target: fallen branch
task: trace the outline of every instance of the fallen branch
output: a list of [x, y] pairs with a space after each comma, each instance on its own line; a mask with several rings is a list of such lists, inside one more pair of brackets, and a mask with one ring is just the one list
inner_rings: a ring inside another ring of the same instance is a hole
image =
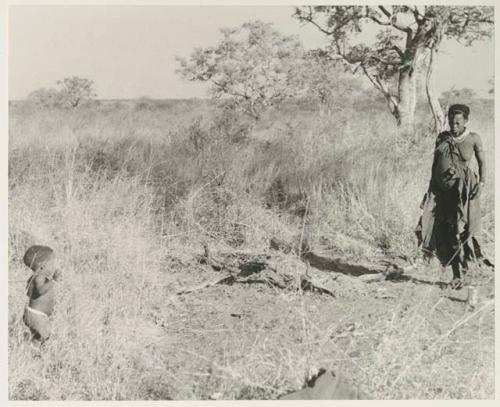
[[300, 276], [300, 281], [301, 289], [305, 291], [309, 291], [316, 292], [323, 294], [329, 295], [333, 297], [336, 297], [334, 293], [326, 288], [315, 283], [309, 278], [303, 275]]
[[[222, 259], [216, 258], [211, 252], [207, 244], [204, 244], [204, 253], [198, 260], [200, 263], [210, 265], [215, 271], [227, 270], [224, 276], [215, 280], [209, 281], [190, 288], [180, 290], [175, 294], [179, 295], [199, 291], [218, 284], [226, 284], [231, 285], [235, 283], [251, 284], [256, 283], [266, 284], [281, 289], [293, 288], [294, 284], [296, 280], [295, 276], [279, 272], [266, 261], [258, 260], [247, 261], [235, 267], [233, 264], [229, 264]], [[309, 291], [329, 295], [335, 298], [335, 294], [330, 290], [312, 281], [310, 277], [302, 274], [299, 281], [295, 286], [305, 291]]]
[[180, 290], [175, 293], [178, 295], [190, 293], [197, 291], [199, 291], [212, 286], [219, 284], [227, 284], [231, 285], [235, 280], [235, 276], [231, 274], [227, 274], [223, 277], [215, 280], [206, 282], [190, 288]]

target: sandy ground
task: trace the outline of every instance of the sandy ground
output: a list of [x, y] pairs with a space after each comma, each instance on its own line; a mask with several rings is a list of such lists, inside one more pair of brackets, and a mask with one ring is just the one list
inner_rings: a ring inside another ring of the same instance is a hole
[[[122, 328], [128, 339], [116, 342], [136, 346], [126, 365], [141, 378], [133, 383], [141, 388], [141, 397], [149, 399], [273, 399], [304, 386], [306, 379], [322, 368], [342, 373], [361, 392], [374, 399], [406, 399], [493, 398], [494, 391], [494, 272], [486, 267], [473, 267], [470, 277], [477, 295], [477, 303], [474, 309], [468, 305], [469, 288], [453, 291], [445, 287], [451, 276], [451, 271], [442, 272], [435, 264], [418, 263], [393, 279], [387, 279], [381, 274], [354, 276], [307, 267], [296, 257], [271, 250], [263, 254], [230, 255], [225, 257], [236, 267], [257, 260], [271, 264], [274, 270], [292, 277], [291, 282], [283, 289], [264, 282], [237, 281], [232, 284], [219, 284], [189, 293], [177, 294], [180, 290], [220, 278], [226, 271], [216, 271], [208, 264], [200, 264], [194, 259], [168, 264], [163, 285], [150, 288], [156, 297], [146, 319]], [[40, 355], [27, 345], [17, 344], [16, 355], [24, 354], [23, 361], [44, 372], [53, 362], [50, 355]], [[335, 296], [302, 290], [297, 283], [299, 274], [307, 272], [314, 282], [329, 289]], [[13, 283], [9, 290], [10, 311], [22, 310], [24, 284]], [[11, 382], [11, 398], [29, 397], [18, 387], [28, 379], [20, 377]], [[69, 399], [80, 398], [79, 393], [71, 394], [55, 385], [54, 389]], [[19, 340], [19, 335], [9, 337], [10, 346]], [[25, 352], [34, 352], [32, 361], [27, 361]], [[19, 334], [23, 329], [21, 321], [15, 331]]]
[[[315, 280], [334, 292], [337, 297], [294, 289], [293, 285], [284, 290], [263, 283], [218, 285], [188, 294], [169, 296], [165, 306], [154, 311], [151, 318], [163, 331], [163, 339], [155, 344], [163, 370], [168, 371], [168, 378], [156, 382], [169, 383], [152, 390], [156, 397], [178, 399], [217, 399], [275, 398], [288, 391], [300, 388], [306, 377], [321, 367], [346, 374], [359, 389], [374, 398], [458, 398], [470, 396], [477, 378], [484, 375], [491, 384], [489, 398], [494, 395], [494, 318], [493, 307], [494, 287], [492, 270], [485, 268], [475, 268], [472, 277], [477, 295], [477, 306], [472, 309], [468, 306], [469, 288], [453, 291], [443, 286], [451, 277], [432, 265], [420, 264], [393, 281], [371, 275], [355, 277], [310, 268], [309, 273]], [[175, 290], [215, 278], [221, 274], [206, 266], [195, 270], [184, 269], [173, 275], [171, 289]], [[299, 261], [290, 263], [300, 270]]]

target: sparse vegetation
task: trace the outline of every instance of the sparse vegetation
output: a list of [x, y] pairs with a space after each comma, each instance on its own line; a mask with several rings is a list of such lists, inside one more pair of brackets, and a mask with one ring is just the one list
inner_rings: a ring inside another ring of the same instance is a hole
[[30, 93], [28, 97], [29, 102], [36, 108], [43, 108], [47, 109], [60, 108], [66, 108], [73, 109], [90, 104], [94, 100], [97, 95], [94, 90], [94, 86], [93, 81], [75, 76], [67, 77], [62, 80], [57, 81], [58, 89], [52, 88], [41, 88]]
[[231, 28], [221, 29], [222, 39], [216, 46], [204, 49], [196, 48], [188, 59], [178, 58], [180, 65], [179, 73], [185, 78], [191, 81], [205, 81], [211, 84], [210, 91], [213, 99], [230, 98], [235, 107], [258, 120], [266, 109], [296, 95], [300, 92], [298, 77], [304, 49], [297, 38], [283, 35], [274, 29], [272, 24], [259, 21], [250, 21], [237, 28]]
[[[342, 256], [353, 261], [375, 262], [397, 253], [414, 262], [416, 253], [413, 230], [419, 215], [419, 204], [427, 186], [434, 139], [427, 134], [432, 125], [429, 112], [419, 112], [420, 128], [414, 137], [398, 138], [389, 113], [367, 101], [344, 97], [328, 117], [307, 109], [311, 103], [291, 101], [279, 110], [269, 110], [257, 124], [231, 109], [225, 110], [202, 101], [161, 102], [143, 99], [135, 103], [107, 103], [75, 110], [36, 110], [17, 102], [9, 110], [9, 399], [21, 400], [226, 399], [274, 398], [303, 384], [304, 377], [320, 366], [344, 371], [373, 398], [492, 398], [494, 394], [493, 274], [479, 269], [473, 275], [481, 284], [478, 308], [466, 314], [461, 300], [446, 298], [437, 283], [449, 279], [431, 264], [418, 266], [408, 281], [369, 283], [358, 278], [311, 270], [337, 293], [337, 299], [295, 291], [278, 291], [266, 286], [216, 286], [193, 295], [173, 296], [177, 288], [210, 279], [215, 272], [195, 261], [207, 241], [215, 253], [273, 255], [280, 266], [298, 273], [307, 267], [295, 255], [269, 251], [271, 236], [290, 241], [302, 235], [306, 207], [310, 246], [327, 256]], [[58, 301], [53, 319], [54, 335], [41, 349], [26, 340], [27, 329], [20, 320], [25, 300], [24, 285], [29, 273], [21, 263], [23, 251], [33, 242], [53, 246], [63, 271], [63, 280], [57, 287]], [[494, 110], [491, 101], [475, 100], [471, 103], [472, 127], [482, 135], [490, 171], [483, 197], [483, 223], [485, 247], [493, 255], [494, 229]]]

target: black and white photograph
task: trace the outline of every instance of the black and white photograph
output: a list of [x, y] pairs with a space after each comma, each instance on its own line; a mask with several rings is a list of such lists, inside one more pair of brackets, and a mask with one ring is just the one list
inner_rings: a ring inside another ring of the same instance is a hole
[[495, 400], [495, 7], [492, 1], [451, 2], [386, 5], [352, 0], [352, 4], [337, 2], [274, 5], [204, 2], [186, 4], [152, 3], [8, 4], [6, 33], [7, 101], [8, 174], [5, 183], [8, 218], [6, 297], [7, 400], [12, 401], [464, 400]]

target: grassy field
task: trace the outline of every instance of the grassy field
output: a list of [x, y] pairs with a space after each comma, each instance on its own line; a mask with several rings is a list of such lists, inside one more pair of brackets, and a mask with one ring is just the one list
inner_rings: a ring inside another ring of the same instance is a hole
[[[299, 291], [281, 291], [265, 286], [218, 286], [185, 296], [175, 296], [176, 289], [211, 278], [214, 271], [195, 262], [207, 242], [216, 254], [271, 255], [283, 267], [298, 273], [306, 267], [294, 254], [271, 253], [268, 240], [273, 237], [291, 241], [301, 236], [306, 210], [309, 245], [320, 254], [371, 264], [392, 256], [404, 256], [412, 261], [418, 256], [413, 231], [420, 213], [419, 205], [428, 183], [434, 143], [427, 114], [420, 113], [418, 132], [405, 140], [397, 135], [389, 114], [369, 103], [342, 102], [331, 116], [323, 116], [293, 103], [270, 113], [255, 125], [237, 114], [214, 108], [204, 101], [155, 102], [144, 100], [136, 102], [115, 102], [73, 111], [37, 110], [19, 103], [10, 106], [9, 124], [9, 398], [18, 400], [229, 399], [275, 398], [302, 385], [304, 378], [320, 366], [343, 371], [372, 398], [494, 398], [494, 356], [493, 273], [478, 269], [476, 275], [480, 285], [479, 305], [474, 312], [466, 312], [462, 299], [444, 296], [438, 282], [450, 280], [451, 270], [443, 274], [435, 264], [417, 266], [411, 281], [370, 284], [354, 277], [311, 271], [337, 291], [337, 299]], [[23, 253], [30, 244], [45, 244], [54, 248], [64, 277], [57, 287], [58, 300], [53, 319], [53, 337], [41, 348], [26, 339], [27, 329], [20, 320], [26, 299], [24, 289], [29, 272], [22, 263]], [[491, 101], [473, 101], [471, 127], [482, 135], [487, 156], [488, 176], [483, 198], [483, 240], [490, 255], [494, 253], [494, 108]]]

